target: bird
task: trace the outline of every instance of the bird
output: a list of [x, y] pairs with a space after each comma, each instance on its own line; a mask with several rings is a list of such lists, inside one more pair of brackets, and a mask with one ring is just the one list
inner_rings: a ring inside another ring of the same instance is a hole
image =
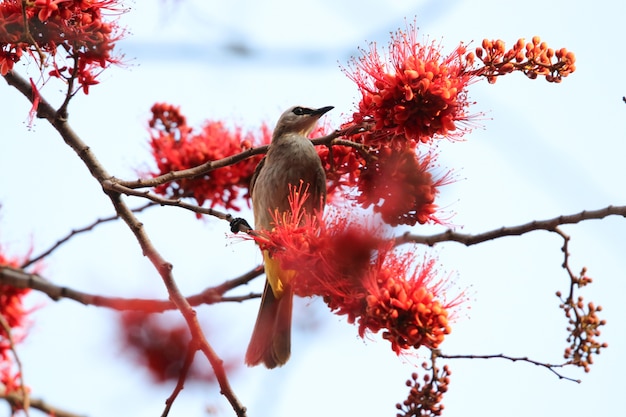
[[[322, 212], [326, 201], [326, 177], [322, 162], [308, 136], [315, 127], [319, 118], [335, 107], [328, 106], [315, 109], [299, 106], [293, 106], [285, 111], [280, 117], [273, 132], [271, 143], [265, 156], [259, 163], [251, 179], [250, 188], [254, 218], [255, 230], [264, 230], [271, 231], [274, 226], [272, 215], [277, 209], [279, 213], [290, 211], [289, 198], [290, 187], [308, 186], [309, 197], [305, 200], [304, 207], [307, 213]], [[249, 366], [255, 366], [262, 363], [269, 369], [284, 365], [290, 357], [291, 345], [291, 323], [293, 299], [293, 291], [291, 283], [296, 271], [281, 269], [279, 261], [273, 258], [268, 251], [263, 251], [266, 280], [256, 321], [245, 357], [245, 363]]]

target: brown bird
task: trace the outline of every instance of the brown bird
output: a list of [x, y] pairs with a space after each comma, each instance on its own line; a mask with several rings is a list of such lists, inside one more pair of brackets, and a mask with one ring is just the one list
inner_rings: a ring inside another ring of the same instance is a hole
[[[290, 211], [288, 198], [290, 186], [308, 185], [309, 196], [304, 205], [306, 212], [312, 214], [317, 210], [323, 210], [326, 198], [326, 176], [318, 154], [308, 136], [321, 116], [334, 108], [330, 106], [317, 109], [295, 106], [285, 111], [280, 117], [273, 133], [272, 140], [266, 155], [258, 165], [252, 178], [250, 186], [256, 230], [270, 230], [274, 227], [272, 216], [276, 209], [280, 212]], [[244, 360], [249, 367], [262, 363], [269, 368], [280, 366], [287, 362], [290, 356], [293, 292], [290, 282], [296, 271], [281, 269], [279, 262], [265, 250], [263, 254], [265, 268], [266, 280], [256, 324]]]

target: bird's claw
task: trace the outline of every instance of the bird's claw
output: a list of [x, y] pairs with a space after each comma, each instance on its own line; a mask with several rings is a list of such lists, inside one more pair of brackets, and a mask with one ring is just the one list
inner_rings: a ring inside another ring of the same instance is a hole
[[235, 217], [230, 223], [230, 231], [236, 234], [240, 231], [242, 231], [241, 226], [250, 230], [252, 229], [248, 222], [243, 218], [239, 217]]

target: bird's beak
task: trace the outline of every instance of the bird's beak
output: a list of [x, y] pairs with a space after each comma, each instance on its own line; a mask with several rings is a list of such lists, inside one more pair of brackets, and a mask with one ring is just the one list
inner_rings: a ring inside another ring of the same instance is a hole
[[317, 118], [321, 117], [321, 116], [334, 108], [334, 106], [327, 106], [317, 109], [313, 110], [313, 111], [310, 116], [319, 117]]

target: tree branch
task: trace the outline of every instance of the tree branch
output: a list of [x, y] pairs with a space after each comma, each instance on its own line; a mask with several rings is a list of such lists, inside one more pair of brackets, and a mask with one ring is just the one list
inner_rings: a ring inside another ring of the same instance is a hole
[[[120, 311], [140, 311], [148, 313], [159, 313], [177, 308], [173, 301], [152, 299], [110, 297], [95, 295], [56, 285], [35, 274], [29, 274], [20, 269], [13, 268], [6, 266], [0, 266], [0, 283], [17, 288], [29, 288], [43, 293], [55, 301], [65, 298], [73, 300], [82, 304], [108, 308]], [[237, 278], [226, 281], [218, 286], [205, 288], [202, 292], [185, 298], [191, 306], [196, 306], [221, 302], [237, 302], [260, 297], [258, 293], [251, 293], [247, 295], [227, 297], [223, 296], [225, 292], [247, 283], [263, 273], [263, 267], [259, 266]]]
[[[177, 171], [173, 171], [156, 177], [129, 181], [112, 178], [111, 182], [128, 189], [150, 188], [177, 180], [198, 177], [206, 174], [214, 170], [240, 162], [253, 156], [267, 153], [269, 145], [266, 145], [246, 150], [237, 154], [213, 161], [208, 161], [202, 164], [192, 168]], [[346, 134], [349, 130], [352, 134], [355, 130], [360, 130], [353, 127], [342, 130], [336, 130], [325, 136], [310, 140], [315, 145], [325, 145], [329, 146], [334, 145], [349, 146], [363, 152], [364, 145], [352, 141], [336, 139]], [[129, 194], [125, 191], [124, 194]]]
[[[30, 408], [37, 409], [50, 416], [61, 417], [86, 417], [76, 414], [60, 409], [49, 404], [40, 399], [36, 399], [30, 398], [29, 403]], [[23, 396], [18, 393], [11, 393], [7, 394], [0, 394], [0, 398], [4, 399], [8, 402], [15, 407], [23, 407], [24, 400]]]
[[235, 218], [230, 214], [226, 213], [210, 208], [206, 208], [187, 203], [180, 198], [174, 199], [159, 196], [148, 191], [139, 191], [121, 184], [112, 180], [108, 179], [102, 182], [103, 188], [108, 191], [136, 197], [145, 198], [153, 202], [162, 206], [171, 206], [180, 207], [195, 213], [210, 215], [229, 222]]
[[610, 206], [596, 210], [586, 210], [575, 214], [559, 216], [551, 219], [534, 221], [518, 226], [504, 227], [483, 233], [475, 234], [465, 234], [456, 232], [450, 229], [442, 233], [428, 236], [416, 235], [408, 232], [396, 238], [396, 245], [408, 243], [422, 244], [432, 246], [439, 243], [448, 242], [457, 242], [469, 246], [508, 236], [519, 236], [533, 231], [542, 230], [556, 232], [556, 227], [568, 224], [575, 224], [586, 220], [601, 219], [613, 215], [618, 215], [626, 218], [626, 206]]

